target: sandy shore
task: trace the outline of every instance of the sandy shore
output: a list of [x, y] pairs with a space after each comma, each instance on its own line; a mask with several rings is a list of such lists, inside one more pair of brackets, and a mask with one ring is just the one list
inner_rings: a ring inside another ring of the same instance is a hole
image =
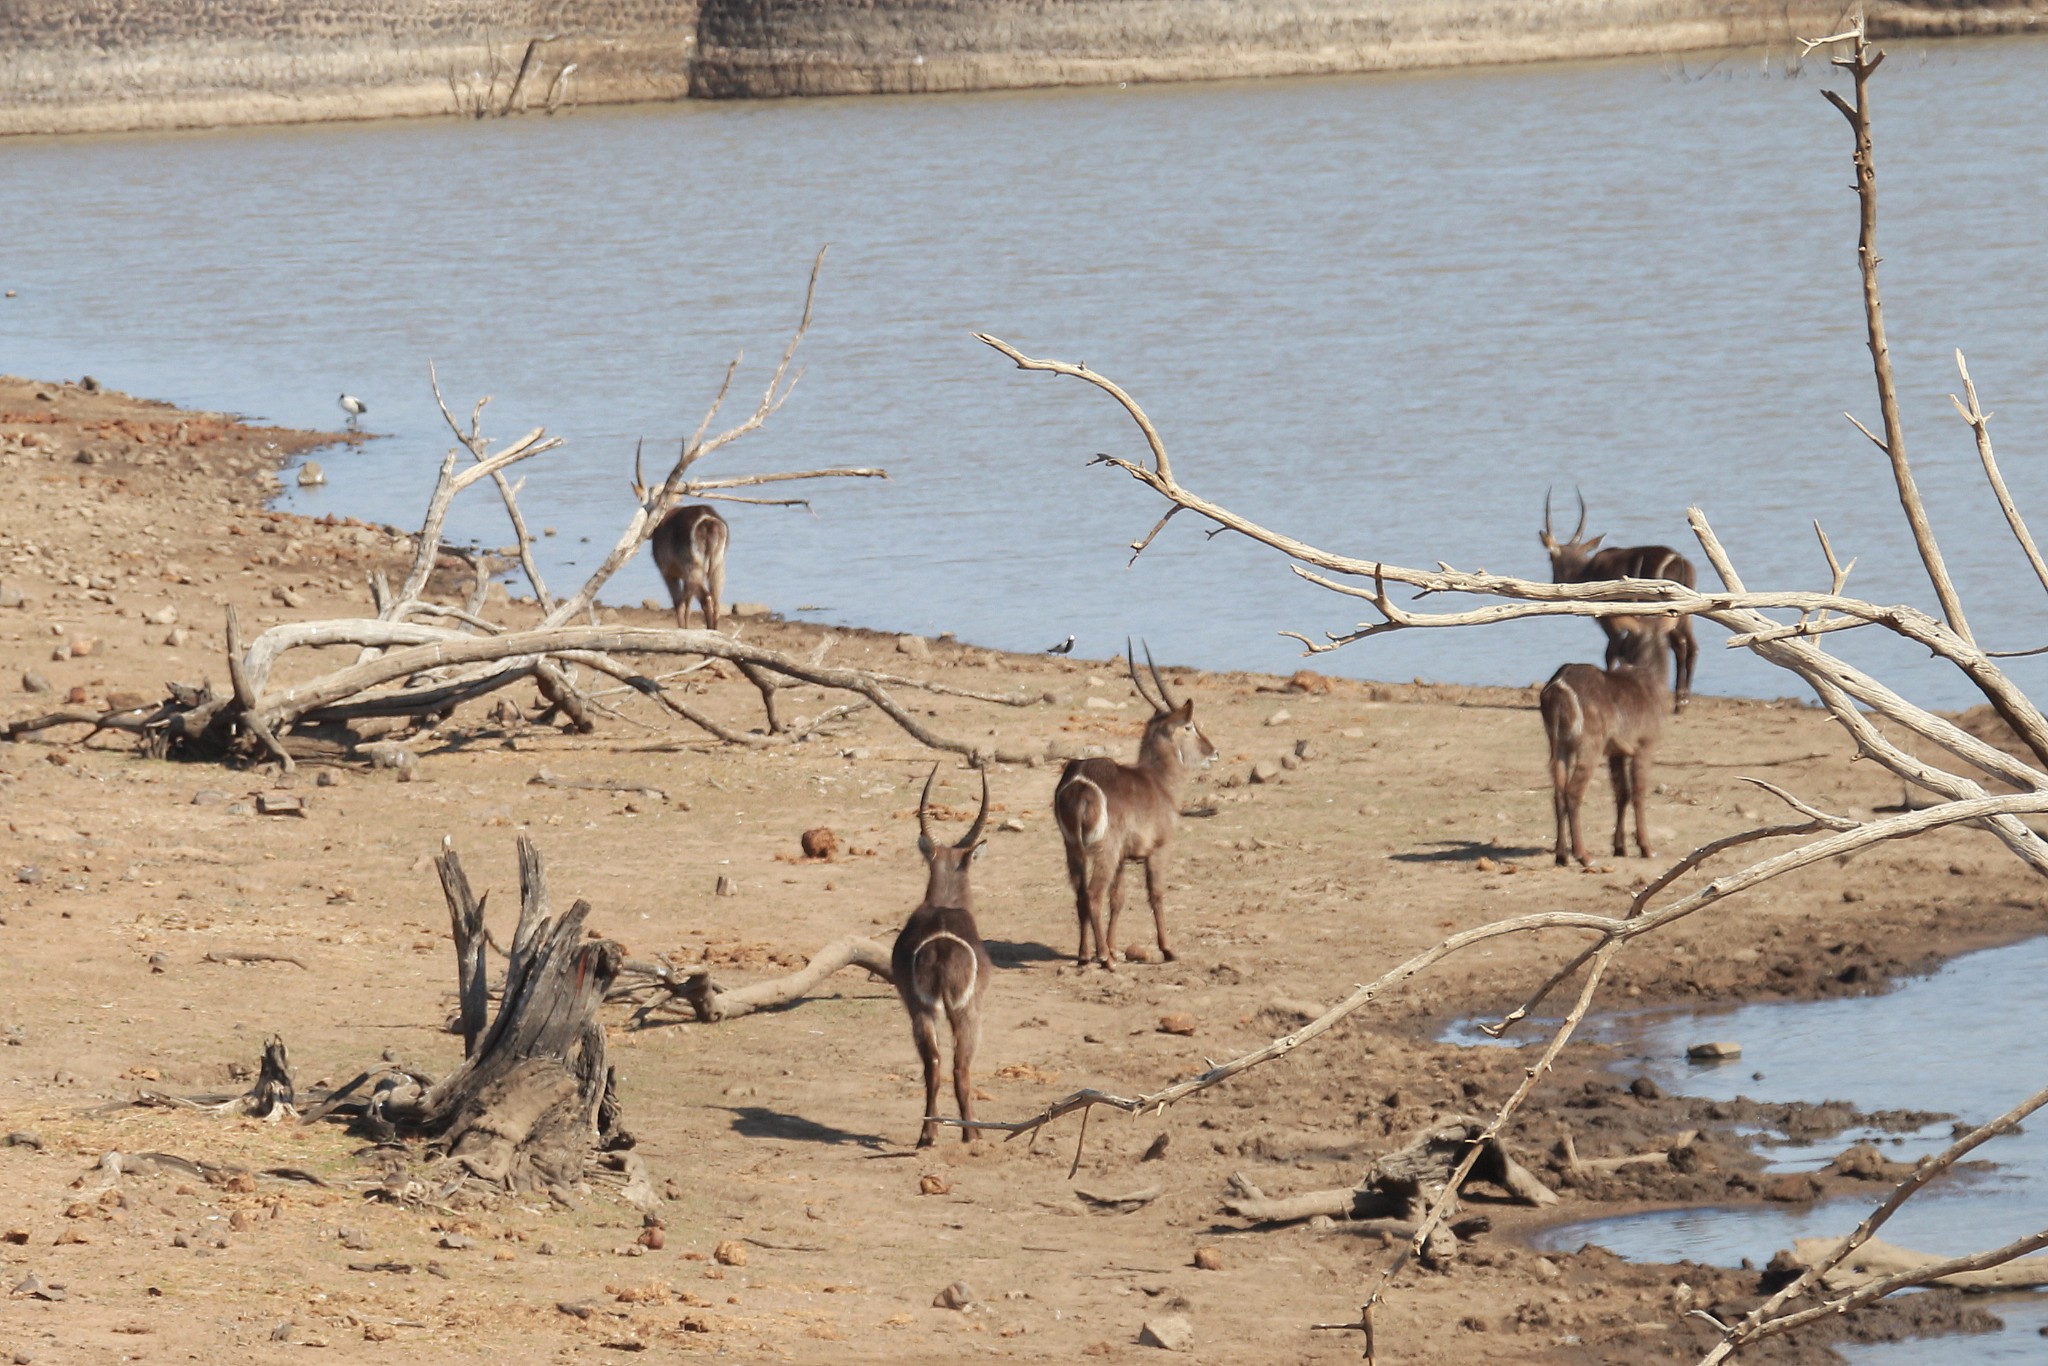
[[[180, 1110], [102, 1106], [147, 1092], [225, 1091], [279, 1032], [309, 1089], [388, 1055], [437, 1073], [455, 1062], [447, 917], [429, 859], [447, 834], [504, 917], [518, 831], [539, 841], [559, 900], [588, 897], [595, 927], [641, 955], [713, 962], [728, 985], [780, 973], [842, 934], [890, 935], [923, 890], [912, 812], [932, 756], [871, 715], [833, 723], [804, 744], [725, 748], [617, 696], [627, 713], [582, 736], [463, 710], [432, 733], [398, 737], [421, 757], [412, 781], [350, 761], [303, 771], [304, 817], [253, 814], [274, 776], [141, 758], [123, 737], [60, 727], [0, 747], [0, 1127], [39, 1141], [0, 1148], [0, 1290], [34, 1274], [64, 1297], [10, 1299], [0, 1349], [46, 1361], [267, 1358], [298, 1341], [433, 1360], [569, 1358], [619, 1345], [802, 1361], [932, 1360], [969, 1351], [1024, 1360], [1149, 1359], [1137, 1336], [1147, 1318], [1185, 1315], [1202, 1361], [1356, 1361], [1357, 1340], [1306, 1328], [1348, 1317], [1388, 1249], [1375, 1228], [1261, 1228], [1219, 1213], [1233, 1171], [1272, 1194], [1342, 1185], [1437, 1114], [1490, 1110], [1518, 1083], [1532, 1048], [1464, 1052], [1434, 1041], [1445, 1020], [1508, 1008], [1571, 949], [1565, 941], [1495, 947], [1450, 960], [1302, 1052], [1142, 1122], [1096, 1120], [1079, 1159], [1071, 1120], [1029, 1145], [987, 1141], [916, 1152], [916, 1058], [891, 989], [847, 972], [795, 1008], [720, 1025], [636, 1029], [608, 1010], [628, 1121], [665, 1197], [666, 1249], [633, 1256], [639, 1213], [599, 1192], [564, 1210], [524, 1196], [407, 1210], [363, 1198], [377, 1172], [335, 1126], [272, 1126]], [[1170, 904], [1182, 961], [1075, 973], [1074, 920], [1048, 804], [1056, 764], [1002, 766], [992, 777], [1000, 830], [976, 873], [982, 929], [997, 957], [979, 1073], [986, 1115], [1020, 1118], [1077, 1086], [1146, 1090], [1292, 1027], [1298, 1002], [1328, 1002], [1458, 927], [1559, 906], [1616, 910], [1650, 865], [1631, 859], [1590, 874], [1552, 870], [1541, 728], [1529, 693], [1171, 670], [1222, 756], [1190, 794]], [[159, 695], [166, 680], [223, 682], [223, 608], [250, 624], [367, 613], [364, 573], [400, 562], [404, 532], [267, 512], [275, 459], [334, 441], [57, 385], [1, 380], [0, 720]], [[1377, 1322], [1384, 1359], [1413, 1363], [1696, 1360], [1705, 1331], [1681, 1313], [1670, 1269], [1623, 1267], [1599, 1252], [1537, 1257], [1519, 1241], [1538, 1223], [1686, 1202], [1882, 1189], [1841, 1176], [1781, 1191], [1730, 1129], [1740, 1119], [1838, 1126], [1825, 1111], [1736, 1116], [1687, 1099], [1633, 1094], [1596, 1049], [1576, 1049], [1511, 1131], [1512, 1146], [1565, 1200], [1546, 1215], [1475, 1197], [1492, 1224], [1445, 1273], [1410, 1272]], [[1644, 945], [1615, 968], [1610, 1003], [1869, 993], [1892, 972], [2040, 928], [2040, 887], [1984, 836], [1957, 831], [1789, 878]], [[1707, 696], [1672, 727], [1651, 812], [1658, 840], [1677, 851], [1748, 824], [1764, 799], [1737, 776], [1760, 772], [1826, 807], [1863, 814], [1899, 792], [1815, 710]], [[893, 639], [748, 617], [746, 638], [833, 659], [1054, 699], [1021, 709], [927, 696], [933, 725], [1016, 749], [1131, 748], [1142, 714], [1116, 665], [997, 654], [941, 639], [914, 660]], [[108, 1150], [166, 1152], [235, 1168], [306, 1168], [331, 1183], [88, 1176]], [[1688, 1168], [1575, 1175], [1558, 1152], [1567, 1132], [1583, 1158], [1637, 1151], [1699, 1128]], [[706, 670], [691, 701], [734, 726], [759, 725], [759, 697], [743, 679]], [[1686, 1269], [1688, 1302], [1739, 1315], [1755, 1301], [1756, 1274]], [[1858, 1322], [1878, 1333], [1959, 1323], [1973, 1311], [1939, 1295]], [[1158, 1187], [1133, 1213], [1097, 1213], [1073, 1193]], [[797, 836], [825, 825], [849, 848], [833, 862], [804, 861]], [[1256, 786], [1246, 772], [1301, 746], [1310, 757]], [[352, 472], [345, 446], [319, 455], [344, 493]], [[969, 1311], [932, 1306], [951, 1281], [971, 1287]], [[732, 551], [733, 595], [746, 598], [750, 546]], [[1769, 1360], [1830, 1360], [1813, 1337]], [[639, 791], [536, 785], [540, 772]], [[809, 689], [784, 698], [798, 716], [831, 704]], [[706, 1258], [725, 1239], [747, 1248], [743, 1267]], [[1192, 1017], [1192, 1038], [1159, 1031], [1166, 1013]], [[1218, 1249], [1220, 1270], [1191, 1266], [1198, 1245]], [[223, 963], [236, 950], [298, 961]]]

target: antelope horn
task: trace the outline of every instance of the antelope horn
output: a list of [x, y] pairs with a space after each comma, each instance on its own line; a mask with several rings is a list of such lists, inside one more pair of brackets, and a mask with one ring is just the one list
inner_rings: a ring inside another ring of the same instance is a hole
[[633, 487], [636, 496], [644, 501], [647, 493], [642, 466], [642, 447], [644, 443], [644, 438], [636, 439], [635, 464], [635, 473]]
[[979, 841], [984, 830], [988, 814], [990, 797], [987, 770], [984, 766], [980, 771], [982, 789], [978, 814], [968, 832], [958, 843], [957, 847], [963, 849], [972, 849]]
[[1135, 650], [1130, 639], [1127, 635], [1127, 642], [1125, 656], [1128, 670], [1135, 689], [1143, 700], [1156, 711], [1163, 711], [1168, 709], [1156, 702], [1146, 689], [1142, 680], [1135, 667]]
[[1148, 643], [1144, 646], [1147, 657], [1148, 667], [1162, 702], [1161, 710], [1172, 710], [1180, 704], [1172, 697], [1153, 660]]
[[1575, 543], [1580, 540], [1585, 526], [1587, 511], [1582, 491], [1575, 486], [1579, 507], [1579, 516], [1578, 523], [1570, 539]]
[[936, 761], [921, 794], [918, 809], [918, 817], [921, 837], [927, 842], [935, 845], [932, 835], [928, 807], [930, 794], [939, 766]]
[[1543, 531], [1546, 536], [1554, 538], [1551, 504], [1552, 500], [1552, 489], [1547, 487], [1544, 508], [1544, 520]]

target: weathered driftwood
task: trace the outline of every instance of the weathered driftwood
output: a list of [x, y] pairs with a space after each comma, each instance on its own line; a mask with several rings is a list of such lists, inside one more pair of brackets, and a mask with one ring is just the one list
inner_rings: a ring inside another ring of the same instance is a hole
[[1240, 1193], [1224, 1202], [1223, 1210], [1233, 1216], [1271, 1223], [1298, 1221], [1320, 1215], [1351, 1219], [1397, 1218], [1414, 1221], [1441, 1191], [1475, 1139], [1483, 1142], [1481, 1155], [1470, 1174], [1504, 1189], [1520, 1203], [1541, 1207], [1556, 1204], [1560, 1198], [1508, 1153], [1498, 1138], [1484, 1137], [1486, 1122], [1470, 1115], [1445, 1118], [1417, 1134], [1403, 1148], [1374, 1159], [1356, 1187], [1313, 1191], [1271, 1198], [1242, 1181], [1234, 1182]]
[[499, 1008], [486, 1027], [482, 968], [483, 902], [472, 896], [455, 851], [445, 848], [438, 864], [455, 931], [461, 1020], [467, 1055], [461, 1066], [430, 1087], [381, 1088], [372, 1098], [368, 1117], [429, 1139], [476, 1177], [511, 1188], [548, 1188], [575, 1182], [599, 1148], [631, 1146], [606, 1102], [613, 1086], [602, 1025], [594, 1018], [624, 959], [617, 943], [583, 936], [589, 905], [580, 900], [558, 920], [550, 914], [540, 855], [529, 839], [520, 837], [521, 911]]
[[[1849, 1291], [1896, 1276], [1925, 1271], [1940, 1266], [1950, 1258], [1916, 1251], [1872, 1238], [1822, 1272], [1820, 1279], [1830, 1291]], [[2048, 1286], [2048, 1257], [2033, 1256], [1993, 1266], [1935, 1275], [1921, 1284], [1976, 1290], [2026, 1289]], [[1803, 1267], [1821, 1267], [1841, 1245], [1841, 1238], [1796, 1239], [1792, 1251], [1793, 1260]]]
[[676, 1022], [676, 1015], [663, 1017], [661, 1012], [689, 1011], [688, 1017], [700, 1023], [715, 1023], [790, 1004], [803, 998], [828, 977], [847, 967], [859, 967], [886, 982], [891, 981], [890, 950], [873, 939], [852, 935], [823, 946], [799, 972], [730, 990], [721, 989], [712, 978], [709, 966], [674, 967], [664, 963], [632, 962], [625, 964], [611, 999], [639, 1003], [632, 1018], [635, 1024]]

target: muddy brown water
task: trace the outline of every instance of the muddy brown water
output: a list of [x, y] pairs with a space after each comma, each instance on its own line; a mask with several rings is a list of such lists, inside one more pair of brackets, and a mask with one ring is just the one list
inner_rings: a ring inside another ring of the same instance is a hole
[[[1084, 464], [1096, 451], [1137, 452], [1132, 427], [1101, 393], [1010, 369], [968, 337], [978, 328], [1118, 376], [1158, 417], [1189, 484], [1276, 525], [1362, 554], [1541, 573], [1535, 529], [1546, 487], [1586, 489], [1595, 527], [1619, 541], [1684, 541], [1686, 504], [1704, 505], [1752, 584], [1824, 585], [1808, 520], [1819, 516], [1873, 598], [1926, 600], [1881, 463], [1839, 414], [1876, 418], [1860, 324], [1844, 127], [1819, 96], [1825, 72], [1755, 53], [1428, 74], [925, 98], [646, 106], [482, 123], [434, 121], [5, 143], [0, 370], [95, 376], [131, 391], [303, 425], [335, 425], [339, 391], [362, 395], [380, 443], [327, 461], [330, 484], [291, 503], [412, 525], [446, 438], [425, 383], [432, 358], [457, 403], [495, 393], [490, 430], [508, 437], [544, 421], [570, 444], [532, 467], [527, 501], [557, 580], [587, 568], [622, 520], [634, 440], [662, 449], [693, 426], [731, 354], [749, 351], [734, 407], [750, 400], [794, 318], [811, 253], [833, 243], [802, 384], [765, 431], [714, 459], [716, 473], [830, 463], [886, 465], [892, 483], [818, 489], [815, 512], [734, 508], [733, 595], [817, 618], [1036, 649], [1075, 633], [1085, 653], [1146, 634], [1165, 658], [1216, 667], [1292, 668], [1279, 628], [1346, 629], [1361, 612], [1292, 578], [1274, 556], [1180, 520], [1129, 573], [1125, 546], [1160, 510], [1125, 478]], [[1979, 632], [1994, 647], [2041, 644], [2048, 622], [1947, 403], [1954, 345], [1968, 348], [2021, 502], [2048, 508], [2048, 465], [2025, 458], [2048, 433], [2048, 280], [2032, 264], [2048, 208], [2048, 43], [1898, 44], [1878, 84], [1887, 300], [1913, 455]], [[1590, 627], [1545, 622], [1482, 632], [1380, 638], [1323, 661], [1353, 675], [1524, 684], [1598, 648]], [[1941, 668], [1879, 643], [1836, 638], [1940, 705], [1970, 700]], [[1708, 642], [1702, 689], [1771, 696], [1795, 685]], [[503, 515], [483, 497], [458, 510], [456, 534], [500, 544]], [[617, 588], [625, 602], [660, 593], [644, 561]]]
[[[1622, 1067], [1674, 1091], [1721, 1100], [1847, 1100], [1860, 1109], [1904, 1108], [1949, 1113], [1974, 1125], [1989, 1120], [2030, 1094], [2048, 1075], [2048, 1049], [2034, 1005], [2048, 967], [2048, 937], [1970, 954], [1880, 996], [1797, 1003], [1772, 1002], [1714, 1014], [1627, 1012], [1595, 1020], [1589, 1034], [1622, 1050]], [[1889, 1189], [1874, 1184], [1869, 1199], [1832, 1200], [1805, 1207], [1690, 1208], [1557, 1226], [1540, 1237], [1539, 1246], [1568, 1250], [1592, 1242], [1636, 1261], [1761, 1265], [1798, 1238], [1847, 1235]], [[1881, 1236], [1895, 1244], [1954, 1256], [2019, 1238], [2048, 1225], [2048, 1127], [2036, 1115], [2017, 1134], [1991, 1141], [1972, 1156], [1994, 1166], [1960, 1173], [1920, 1194], [1889, 1221]], [[1987, 1302], [2008, 1326], [1994, 1337], [1842, 1348], [1858, 1366], [1918, 1366], [1957, 1361], [2033, 1363], [2048, 1355], [2037, 1329], [2048, 1329], [2048, 1293], [1994, 1296]], [[1916, 1135], [1845, 1134], [1810, 1148], [1765, 1145], [1785, 1168], [1819, 1166], [1857, 1138], [1869, 1137], [1899, 1161], [1945, 1148], [1952, 1136], [1945, 1122]], [[1685, 1062], [1686, 1047], [1710, 1038], [1741, 1043], [1742, 1057], [1702, 1067]]]

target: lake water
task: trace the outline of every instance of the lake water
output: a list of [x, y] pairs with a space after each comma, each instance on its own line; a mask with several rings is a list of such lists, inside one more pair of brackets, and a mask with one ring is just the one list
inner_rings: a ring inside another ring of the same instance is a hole
[[[1676, 64], [1647, 60], [1412, 75], [919, 98], [638, 107], [484, 123], [447, 121], [1, 142], [0, 369], [54, 378], [90, 374], [129, 391], [301, 425], [334, 426], [340, 390], [364, 397], [380, 442], [326, 459], [331, 484], [288, 504], [413, 526], [446, 439], [425, 383], [431, 357], [456, 404], [494, 393], [490, 430], [504, 437], [545, 422], [568, 446], [530, 467], [528, 516], [561, 532], [545, 545], [556, 583], [589, 566], [623, 521], [634, 439], [665, 449], [693, 427], [730, 354], [745, 346], [742, 409], [793, 323], [811, 254], [832, 243], [803, 380], [786, 410], [705, 473], [838, 463], [886, 465], [892, 483], [818, 489], [816, 513], [735, 507], [731, 595], [818, 618], [1034, 650], [1073, 632], [1088, 655], [1145, 635], [1165, 661], [1286, 670], [1297, 655], [1275, 630], [1347, 628], [1355, 606], [1298, 582], [1272, 554], [1177, 521], [1132, 571], [1125, 548], [1161, 511], [1149, 494], [1086, 459], [1142, 449], [1122, 413], [1082, 384], [1017, 373], [968, 337], [977, 328], [1119, 377], [1160, 421], [1185, 482], [1254, 516], [1354, 554], [1543, 574], [1536, 534], [1545, 487], [1585, 488], [1594, 527], [1619, 542], [1685, 541], [1684, 506], [1702, 503], [1752, 585], [1825, 585], [1808, 520], [1820, 516], [1869, 596], [1927, 602], [1881, 461], [1839, 414], [1877, 418], [1861, 328], [1846, 127], [1818, 94], [1826, 75], [1754, 53]], [[1969, 435], [1948, 407], [1954, 345], [1966, 346], [2022, 504], [2048, 511], [2048, 279], [2037, 263], [2048, 193], [2048, 42], [1900, 45], [1877, 81], [1886, 295], [1912, 453], [1980, 636], [2002, 648], [2048, 642], [2048, 612], [1982, 485]], [[1522, 684], [1599, 650], [1590, 624], [1538, 623], [1478, 632], [1380, 637], [1318, 665], [1352, 675]], [[1913, 652], [1837, 637], [1936, 705], [1968, 702], [1969, 691]], [[1709, 642], [1701, 689], [1778, 696], [1796, 685]], [[509, 539], [494, 501], [478, 495], [452, 529], [489, 545]], [[644, 557], [611, 594], [625, 602], [660, 593]]]
[[[1969, 955], [1881, 996], [1816, 1002], [1759, 1004], [1708, 1016], [1645, 1012], [1596, 1019], [1587, 1035], [1622, 1048], [1628, 1073], [1648, 1075], [1670, 1090], [1718, 1099], [1744, 1096], [1767, 1101], [1844, 1099], [1865, 1110], [1899, 1108], [1951, 1113], [1975, 1125], [1996, 1117], [2048, 1081], [2048, 1045], [2032, 1008], [2048, 966], [2048, 937]], [[1554, 1227], [1542, 1234], [1538, 1245], [1569, 1250], [1591, 1241], [1637, 1261], [1762, 1265], [1797, 1238], [1847, 1235], [1890, 1190], [1874, 1182], [1867, 1198], [1831, 1200], [1805, 1208], [1685, 1209]], [[1878, 1234], [1886, 1241], [1947, 1256], [1998, 1245], [2048, 1226], [2048, 1124], [2039, 1112], [2023, 1123], [2022, 1132], [1991, 1141], [1971, 1156], [1996, 1168], [1958, 1173], [1914, 1197]], [[2008, 1326], [1996, 1337], [1891, 1344], [1848, 1352], [1857, 1366], [1932, 1366], [1955, 1361], [2037, 1363], [2048, 1353], [2036, 1329], [2048, 1326], [2048, 1294], [2016, 1294], [1986, 1303]], [[1874, 1135], [1894, 1160], [1908, 1161], [1946, 1147], [1953, 1138], [1945, 1122], [1899, 1143]], [[1702, 1067], [1685, 1061], [1685, 1047], [1708, 1037], [1739, 1041], [1742, 1058]], [[1863, 1135], [1852, 1133], [1805, 1149], [1780, 1149], [1781, 1166], [1817, 1166]]]

